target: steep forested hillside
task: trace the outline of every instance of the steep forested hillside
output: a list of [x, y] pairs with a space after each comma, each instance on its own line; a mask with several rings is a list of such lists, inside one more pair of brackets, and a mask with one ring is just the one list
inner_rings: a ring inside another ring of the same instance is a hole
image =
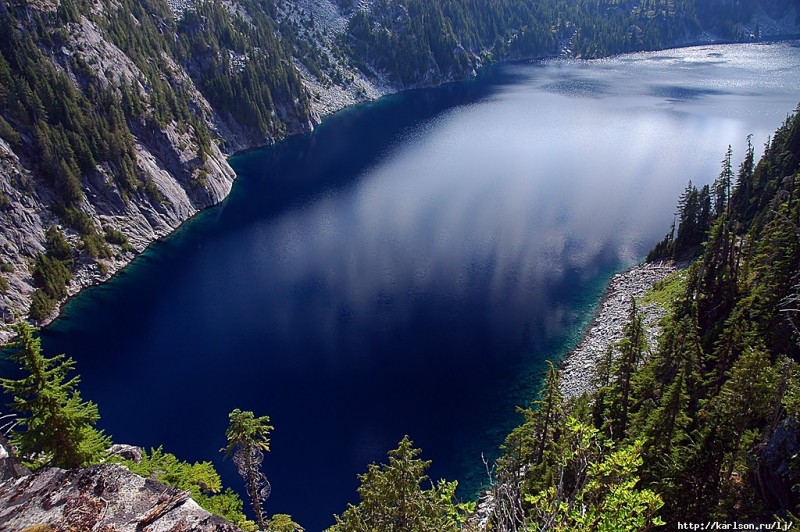
[[769, 18], [796, 17], [797, 9], [790, 3], [729, 2], [712, 0], [596, 1], [573, 1], [551, 0], [532, 2], [521, 0], [440, 0], [435, 2], [416, 0], [375, 0], [369, 10], [357, 11], [350, 21], [346, 41], [353, 58], [362, 66], [368, 65], [384, 72], [405, 86], [435, 82], [469, 73], [477, 65], [487, 61], [563, 54], [584, 57], [600, 57], [623, 52], [656, 49], [694, 41], [704, 31], [725, 39], [736, 40], [751, 38], [751, 33], [761, 31], [750, 21], [769, 10]]
[[359, 12], [350, 22], [348, 41], [354, 56], [383, 70], [406, 85], [441, 80], [468, 72], [483, 60], [546, 56], [560, 53], [588, 57], [597, 57], [626, 51], [659, 48], [679, 42], [686, 42], [700, 31], [700, 23], [695, 14], [693, 1], [646, 2], [563, 2], [556, 0], [541, 2], [527, 2], [519, 0], [488, 2], [484, 0], [427, 2], [415, 0], [377, 0], [370, 11]]

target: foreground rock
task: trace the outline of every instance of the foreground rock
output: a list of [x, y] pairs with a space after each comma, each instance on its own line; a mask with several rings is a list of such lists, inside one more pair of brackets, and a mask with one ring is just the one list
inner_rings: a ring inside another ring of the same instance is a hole
[[[566, 357], [561, 366], [561, 383], [562, 393], [567, 397], [575, 397], [591, 390], [591, 382], [596, 366], [611, 344], [620, 340], [630, 311], [632, 298], [640, 298], [657, 282], [663, 279], [676, 270], [676, 266], [671, 263], [642, 263], [622, 273], [615, 275], [609, 284], [591, 325], [578, 347]], [[643, 320], [647, 333], [647, 342], [651, 349], [655, 347], [660, 332], [659, 321], [666, 313], [666, 309], [656, 304], [642, 305]]]
[[139, 476], [122, 466], [105, 464], [74, 470], [50, 468], [28, 475], [0, 481], [0, 531], [17, 531], [40, 525], [42, 530], [75, 531], [101, 530], [105, 532], [142, 531], [150, 532], [183, 531], [236, 532], [241, 530], [226, 521], [207, 512], [191, 499], [188, 493]]

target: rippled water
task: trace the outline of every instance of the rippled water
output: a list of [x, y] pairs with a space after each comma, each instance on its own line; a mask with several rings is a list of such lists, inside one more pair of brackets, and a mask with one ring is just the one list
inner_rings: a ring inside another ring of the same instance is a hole
[[529, 401], [546, 358], [556, 358], [574, 342], [611, 274], [640, 259], [671, 224], [677, 198], [689, 179], [699, 184], [713, 181], [729, 143], [739, 161], [749, 133], [758, 149], [800, 100], [800, 52], [795, 42], [766, 45], [711, 46], [623, 56], [600, 61], [555, 60], [488, 68], [475, 80], [401, 94], [338, 113], [311, 134], [232, 158], [240, 178], [225, 203], [200, 215], [167, 240], [154, 245], [121, 275], [71, 301], [62, 317], [43, 334], [49, 353], [65, 351], [77, 359], [85, 396], [100, 404], [103, 427], [120, 442], [163, 447], [187, 459], [217, 461], [228, 485], [240, 486], [232, 464], [220, 462], [228, 411], [236, 407], [270, 415], [276, 428], [264, 468], [274, 487], [267, 511], [292, 514], [311, 531], [323, 528], [356, 497], [356, 474], [384, 456], [407, 432], [434, 462], [432, 475], [458, 479], [472, 491], [483, 477], [482, 452], [492, 456], [515, 419], [514, 406]]

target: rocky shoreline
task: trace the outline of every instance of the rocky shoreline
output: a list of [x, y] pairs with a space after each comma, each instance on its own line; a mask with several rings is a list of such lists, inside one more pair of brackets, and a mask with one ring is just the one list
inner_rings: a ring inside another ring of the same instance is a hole
[[[592, 321], [579, 345], [563, 359], [560, 365], [561, 375], [561, 390], [565, 397], [575, 397], [592, 390], [591, 382], [595, 367], [610, 345], [622, 339], [622, 332], [630, 311], [632, 298], [638, 298], [644, 295], [653, 285], [678, 269], [673, 262], [661, 262], [657, 263], [641, 263], [614, 276], [610, 282], [596, 311]], [[659, 321], [667, 313], [666, 309], [656, 303], [641, 306], [646, 332], [648, 346], [652, 350], [656, 345], [660, 332]]]

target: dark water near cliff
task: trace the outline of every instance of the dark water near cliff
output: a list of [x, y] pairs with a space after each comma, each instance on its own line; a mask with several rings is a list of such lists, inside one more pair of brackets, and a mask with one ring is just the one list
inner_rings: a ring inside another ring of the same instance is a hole
[[402, 94], [336, 114], [313, 133], [234, 157], [239, 178], [230, 197], [149, 250], [113, 281], [83, 293], [43, 335], [47, 353], [66, 352], [77, 359], [84, 395], [100, 404], [103, 427], [119, 442], [163, 447], [185, 459], [217, 461], [228, 485], [241, 486], [231, 463], [220, 463], [228, 412], [236, 407], [270, 415], [276, 428], [264, 468], [273, 485], [268, 513], [290, 513], [309, 530], [319, 530], [356, 498], [357, 474], [384, 457], [407, 432], [433, 461], [432, 476], [458, 479], [470, 490], [482, 479], [481, 451], [492, 456], [515, 418], [514, 406], [530, 400], [546, 358], [558, 357], [577, 337], [611, 274], [640, 259], [670, 225], [677, 197], [689, 179], [701, 184], [713, 180], [729, 143], [740, 161], [748, 133], [758, 148], [800, 100], [800, 49], [791, 44], [691, 48], [591, 62], [560, 61], [504, 66], [485, 71], [476, 80]]

